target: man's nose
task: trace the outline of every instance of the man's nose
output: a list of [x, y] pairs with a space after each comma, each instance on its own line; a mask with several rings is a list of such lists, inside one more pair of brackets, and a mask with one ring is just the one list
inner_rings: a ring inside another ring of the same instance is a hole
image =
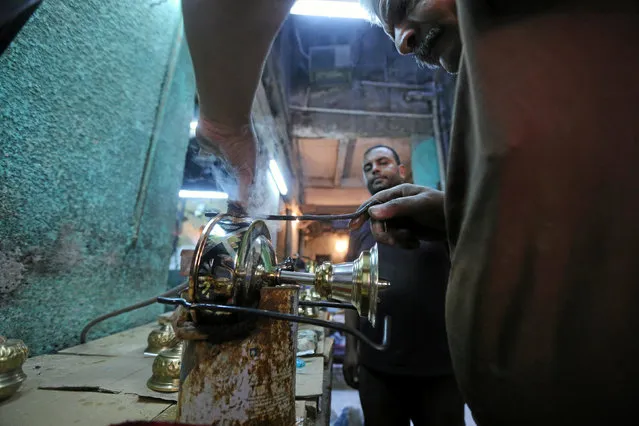
[[412, 29], [405, 26], [397, 26], [395, 28], [394, 39], [397, 51], [401, 54], [405, 55], [413, 53], [416, 45], [416, 32]]

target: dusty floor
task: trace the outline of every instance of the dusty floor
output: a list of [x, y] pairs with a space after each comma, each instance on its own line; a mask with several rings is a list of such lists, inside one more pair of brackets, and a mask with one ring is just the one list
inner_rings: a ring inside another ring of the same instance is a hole
[[[361, 411], [361, 407], [357, 391], [349, 387], [344, 381], [342, 373], [341, 366], [336, 364], [333, 368], [333, 382], [331, 406], [332, 411], [335, 418], [340, 415], [345, 407], [354, 407]], [[466, 426], [476, 426], [469, 410], [466, 406], [465, 413]], [[349, 426], [363, 426], [363, 424], [355, 424], [349, 423]], [[333, 417], [331, 420], [333, 424]]]

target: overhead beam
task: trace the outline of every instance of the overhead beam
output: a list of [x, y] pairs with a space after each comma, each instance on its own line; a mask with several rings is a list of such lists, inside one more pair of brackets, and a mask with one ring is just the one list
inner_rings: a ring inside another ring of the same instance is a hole
[[288, 109], [303, 112], [309, 112], [354, 116], [379, 117], [410, 119], [432, 119], [432, 114], [424, 114], [388, 111], [374, 111], [364, 110], [346, 109], [300, 106], [290, 105]]
[[364, 188], [364, 184], [361, 178], [342, 178], [339, 183], [339, 186], [336, 186], [334, 178], [322, 177], [309, 177], [304, 179], [304, 187], [327, 188]]
[[341, 139], [339, 140], [335, 172], [333, 180], [333, 184], [335, 187], [339, 187], [343, 178], [349, 145], [355, 145], [355, 139]]
[[365, 188], [305, 188], [305, 204], [321, 206], [348, 206], [359, 205], [368, 199], [371, 196]]
[[355, 116], [313, 112], [291, 111], [291, 132], [293, 137], [302, 138], [354, 139], [366, 137], [387, 138], [402, 138], [417, 134], [433, 134], [432, 118], [406, 118], [369, 116], [365, 115]]

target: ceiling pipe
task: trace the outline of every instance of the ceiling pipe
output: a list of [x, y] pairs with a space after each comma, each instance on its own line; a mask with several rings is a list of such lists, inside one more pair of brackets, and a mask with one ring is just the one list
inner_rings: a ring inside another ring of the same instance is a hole
[[432, 114], [401, 113], [397, 112], [373, 111], [359, 110], [311, 107], [306, 107], [291, 105], [290, 104], [289, 109], [296, 111], [335, 114], [344, 115], [367, 116], [376, 116], [396, 118], [426, 119], [431, 119], [433, 118]]
[[[414, 90], [423, 92], [431, 86], [432, 88], [432, 83], [426, 83], [422, 85], [414, 85], [399, 83], [387, 82], [369, 81], [363, 80], [359, 82], [361, 85], [377, 87], [390, 88], [408, 90]], [[434, 97], [434, 93], [430, 95]]]

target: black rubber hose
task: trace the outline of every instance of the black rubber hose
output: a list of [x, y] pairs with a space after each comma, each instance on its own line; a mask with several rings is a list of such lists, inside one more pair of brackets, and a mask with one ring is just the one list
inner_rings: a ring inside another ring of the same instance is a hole
[[86, 338], [90, 329], [97, 324], [107, 319], [135, 310], [148, 306], [157, 302], [158, 297], [168, 297], [175, 294], [178, 294], [182, 291], [188, 288], [188, 282], [185, 282], [161, 294], [129, 306], [111, 312], [101, 316], [93, 320], [86, 325], [81, 332], [80, 341], [82, 344], [86, 343]]

